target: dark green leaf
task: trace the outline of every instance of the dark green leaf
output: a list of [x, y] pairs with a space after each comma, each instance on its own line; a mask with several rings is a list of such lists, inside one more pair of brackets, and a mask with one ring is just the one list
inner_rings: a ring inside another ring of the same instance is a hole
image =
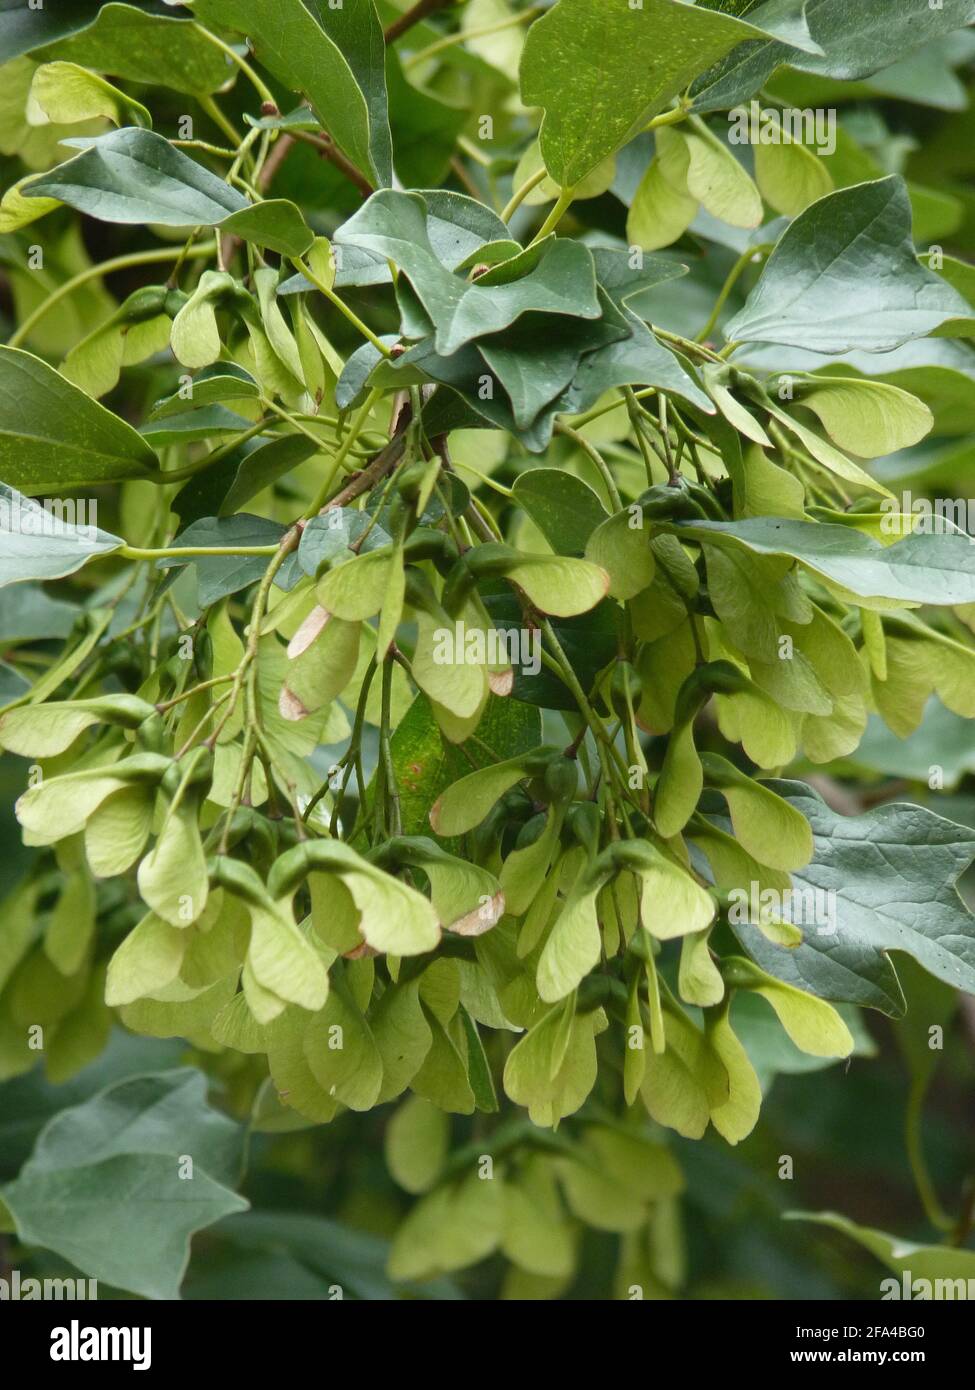
[[[78, 34], [50, 43], [51, 5], [45, 6], [45, 46], [33, 54], [38, 61], [68, 60], [105, 74], [135, 82], [165, 86], [177, 91], [199, 94], [214, 93], [234, 76], [235, 70], [228, 57], [180, 13], [172, 15], [145, 12], [131, 4], [111, 3], [100, 6], [92, 3], [89, 8], [98, 12], [96, 20]], [[58, 0], [58, 15], [71, 8], [70, 0]]]
[[[639, 7], [596, 0], [562, 0], [530, 28], [521, 64], [521, 93], [524, 104], [546, 109], [540, 141], [545, 163], [555, 182], [570, 188], [641, 129], [700, 74], [743, 41], [763, 37], [761, 28], [727, 15], [669, 0], [643, 0]], [[796, 4], [785, 6], [785, 21], [794, 34]], [[783, 20], [773, 12], [783, 6], [766, 6], [773, 25]]]
[[790, 345], [825, 354], [838, 354], [853, 350], [883, 353], [931, 333], [949, 319], [970, 317], [969, 307], [962, 296], [918, 262], [911, 238], [911, 206], [904, 179], [894, 176], [840, 190], [814, 202], [784, 233], [743, 309], [724, 327], [728, 340]]
[[[383, 128], [379, 79], [375, 74], [377, 19], [372, 5], [363, 0], [347, 0], [341, 11], [296, 0], [197, 0], [194, 9], [199, 20], [246, 34], [262, 64], [289, 90], [303, 95], [332, 137], [361, 173], [380, 186], [391, 183], [388, 130]], [[367, 93], [361, 86], [356, 74], [367, 76]]]
[[[695, 106], [700, 110], [724, 110], [756, 94], [780, 64], [838, 79], [849, 80], [866, 77], [896, 63], [932, 40], [975, 20], [975, 4], [970, 0], [945, 0], [939, 5], [890, 4], [890, 0], [859, 0], [853, 5], [844, 0], [806, 0], [806, 11], [810, 32], [822, 51], [818, 54], [793, 47], [795, 40], [780, 34], [779, 39], [744, 43], [694, 85]], [[719, 8], [727, 7], [730, 0], [719, 0]], [[759, 22], [752, 12], [746, 17]], [[708, 8], [714, 8], [713, 0], [708, 0]]]
[[[42, 1132], [32, 1155], [17, 1180], [0, 1190], [23, 1242], [53, 1250], [96, 1279], [149, 1298], [176, 1298], [188, 1260], [190, 1235], [232, 1212], [244, 1210], [248, 1204], [232, 1190], [240, 1175], [243, 1132], [231, 1120], [207, 1106], [205, 1077], [192, 1069], [136, 1077], [116, 1084], [88, 1101], [55, 1115]], [[181, 1174], [181, 1159], [192, 1159], [192, 1178]]]
[[41, 46], [82, 30], [94, 22], [99, 8], [99, 0], [60, 0], [55, 14], [50, 7], [33, 8], [19, 0], [0, 0], [0, 13], [3, 17], [0, 29], [0, 64], [6, 64], [10, 60]]
[[430, 239], [427, 204], [420, 194], [384, 190], [376, 194], [337, 232], [335, 241], [387, 257], [403, 269], [436, 328], [436, 350], [447, 357], [477, 337], [503, 330], [527, 312], [538, 311], [588, 319], [598, 319], [600, 312], [595, 293], [595, 276], [590, 252], [579, 243], [553, 239], [546, 244], [535, 267], [517, 281], [486, 287], [459, 278], [440, 260]]
[[312, 244], [314, 235], [294, 203], [283, 199], [271, 199], [233, 213], [221, 223], [222, 230], [286, 256], [295, 257], [302, 255]]
[[235, 512], [253, 497], [318, 452], [318, 446], [305, 435], [293, 434], [270, 440], [246, 455], [238, 468], [236, 476], [219, 509], [219, 515], [224, 518]]
[[222, 362], [203, 369], [192, 378], [191, 395], [184, 394], [181, 389], [157, 401], [150, 412], [150, 419], [155, 420], [185, 413], [188, 409], [235, 400], [256, 398], [260, 393], [257, 384], [247, 372], [233, 363]]
[[[285, 531], [285, 527], [269, 520], [242, 513], [234, 516], [203, 518], [192, 523], [172, 543], [172, 547], [247, 547], [277, 545]], [[271, 557], [261, 556], [203, 556], [189, 558], [197, 569], [199, 603], [201, 607], [208, 607], [227, 595], [238, 591], [259, 580], [267, 569]], [[187, 563], [174, 555], [158, 561], [158, 568], [165, 569]], [[284, 570], [278, 574], [279, 583], [284, 586]]]
[[392, 752], [401, 801], [404, 835], [430, 834], [429, 812], [444, 789], [474, 769], [510, 759], [538, 747], [541, 739], [541, 725], [538, 712], [517, 701], [491, 696], [474, 740], [462, 746], [463, 751], [445, 742], [432, 713], [429, 700], [420, 693], [392, 736]]
[[559, 469], [537, 468], [521, 473], [514, 484], [514, 501], [527, 512], [557, 554], [583, 556], [590, 535], [595, 528], [607, 519], [607, 513], [597, 495], [589, 486], [573, 475]]
[[100, 481], [153, 476], [157, 470], [157, 458], [149, 445], [134, 429], [66, 380], [43, 361], [20, 349], [0, 347], [0, 433], [3, 479], [8, 485], [33, 493], [93, 484]]
[[249, 429], [251, 422], [220, 405], [209, 405], [170, 414], [149, 422], [141, 428], [140, 434], [159, 448], [171, 444], [188, 443], [223, 434], [235, 434]]
[[149, 223], [182, 227], [217, 225], [229, 215], [248, 206], [245, 196], [170, 144], [165, 138], [151, 131], [130, 127], [82, 141], [83, 153], [25, 185], [25, 195], [54, 197], [99, 220], [136, 224]]
[[937, 535], [913, 534], [889, 547], [850, 527], [766, 517], [758, 517], [738, 522], [697, 522], [676, 524], [681, 535], [747, 549], [759, 554], [789, 556], [844, 590], [867, 599], [884, 598], [903, 602], [948, 606], [975, 602], [975, 549], [966, 537], [955, 534]]
[[975, 857], [975, 831], [943, 819], [922, 807], [905, 804], [885, 805], [856, 817], [839, 816], [805, 783], [772, 781], [768, 785], [809, 819], [815, 838], [816, 854], [809, 866], [792, 874], [796, 891], [835, 895], [835, 923], [805, 924], [803, 944], [791, 949], [774, 945], [751, 924], [734, 927], [743, 945], [759, 966], [782, 980], [826, 999], [868, 1005], [896, 1018], [904, 1013], [904, 999], [889, 952], [904, 951], [938, 979], [969, 993], [975, 993], [975, 920], [959, 898], [955, 882]]

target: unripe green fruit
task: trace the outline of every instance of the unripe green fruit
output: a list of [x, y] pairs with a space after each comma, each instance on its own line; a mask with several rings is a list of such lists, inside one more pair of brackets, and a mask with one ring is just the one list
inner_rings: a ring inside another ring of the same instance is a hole
[[519, 850], [525, 849], [537, 842], [543, 833], [547, 822], [547, 815], [539, 812], [526, 822], [521, 828], [517, 837], [515, 848]]
[[597, 853], [601, 828], [601, 814], [598, 806], [593, 801], [575, 802], [570, 808], [566, 816], [565, 828], [566, 836], [574, 839], [585, 848], [593, 857]]
[[544, 775], [544, 784], [547, 795], [547, 799], [557, 803], [571, 800], [578, 788], [578, 769], [575, 760], [561, 756], [549, 764]]

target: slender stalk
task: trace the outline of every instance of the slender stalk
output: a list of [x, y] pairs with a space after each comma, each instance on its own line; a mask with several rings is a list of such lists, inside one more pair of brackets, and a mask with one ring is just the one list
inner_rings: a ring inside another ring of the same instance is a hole
[[383, 665], [381, 701], [380, 745], [384, 768], [384, 787], [385, 799], [388, 810], [388, 827], [390, 834], [395, 836], [401, 834], [402, 826], [400, 799], [395, 773], [395, 768], [391, 748], [390, 726], [391, 722], [391, 690], [394, 665], [392, 657], [387, 653]]
[[[59, 302], [92, 279], [132, 267], [178, 261], [183, 254], [184, 248], [172, 247], [125, 254], [86, 268], [57, 288], [29, 315], [11, 336], [7, 345], [16, 348], [26, 339], [38, 322], [50, 312]], [[216, 252], [216, 241], [209, 241], [198, 246], [189, 253], [189, 259], [197, 259], [211, 256]]]
[[905, 1139], [907, 1154], [916, 1189], [929, 1222], [938, 1230], [948, 1233], [953, 1231], [955, 1224], [942, 1207], [928, 1169], [923, 1151], [922, 1132], [923, 1105], [925, 1090], [924, 1082], [914, 1081], [910, 1087], [905, 1118]]
[[716, 362], [724, 361], [722, 356], [703, 344], [653, 325], [652, 330], [657, 337], [665, 341], [672, 343], [686, 353]]
[[242, 137], [233, 124], [226, 116], [212, 96], [202, 96], [197, 99], [201, 107], [211, 119], [223, 132], [236, 148], [241, 143]]
[[176, 147], [183, 149], [197, 149], [221, 158], [233, 160], [236, 154], [235, 150], [221, 147], [200, 139], [174, 139], [169, 142]]
[[680, 105], [653, 118], [644, 129], [648, 131], [652, 131], [659, 128], [673, 125], [687, 120], [689, 113], [686, 107]]
[[[314, 499], [304, 514], [306, 518], [310, 518], [323, 509], [327, 502], [332, 506], [339, 506], [359, 495], [366, 487], [354, 490], [357, 480], [353, 480], [338, 496], [329, 502], [329, 492], [333, 482], [361, 431], [370, 413], [381, 398], [383, 393], [375, 387], [370, 392], [365, 401], [353, 420], [350, 429], [337, 453], [330, 471], [322, 483]], [[358, 476], [360, 480], [370, 471], [368, 469]], [[382, 472], [376, 471], [376, 479], [383, 476]], [[384, 456], [385, 450], [379, 453], [380, 460]]]
[[268, 87], [246, 60], [229, 45], [202, 25], [194, 21], [193, 29], [217, 47], [234, 63], [253, 85], [262, 102], [274, 104], [274, 96]]
[[654, 486], [653, 469], [653, 460], [650, 448], [643, 426], [643, 419], [637, 398], [631, 387], [625, 387], [624, 391], [629, 419], [638, 443], [644, 462], [648, 485], [650, 487]]
[[748, 265], [761, 258], [765, 253], [764, 249], [751, 247], [741, 254], [729, 273], [706, 323], [697, 337], [696, 342], [705, 343], [715, 328], [729, 296]]
[[391, 349], [385, 344], [380, 339], [328, 285], [317, 276], [301, 257], [294, 257], [291, 264], [312, 283], [380, 353], [387, 358], [391, 355]]
[[114, 553], [124, 558], [139, 561], [148, 561], [167, 558], [190, 558], [198, 556], [250, 556], [254, 557], [273, 556], [279, 547], [273, 546], [150, 548], [140, 548], [123, 545]]
[[198, 694], [230, 681], [234, 678], [231, 674], [214, 677], [199, 684], [166, 701], [156, 704], [157, 712], [163, 713]]
[[524, 200], [535, 188], [541, 184], [548, 175], [548, 170], [543, 166], [531, 175], [513, 194], [510, 200], [501, 213], [501, 220], [507, 223]]
[[[295, 525], [282, 539], [275, 551], [262, 579], [253, 603], [244, 654], [235, 673], [226, 710], [220, 722], [206, 742], [211, 749], [215, 747], [224, 728], [234, 713], [246, 681], [250, 675], [251, 696], [254, 694], [253, 671], [256, 666], [263, 617], [273, 581], [287, 558], [300, 543], [301, 529]], [[235, 791], [235, 801], [228, 813], [222, 842], [221, 853], [225, 852], [230, 823], [240, 802], [245, 776], [256, 747], [256, 710], [252, 704], [249, 712], [250, 720], [245, 741], [238, 787]]]
[[574, 198], [574, 188], [562, 189], [557, 201], [530, 244], [535, 245], [555, 230]]
[[487, 37], [524, 23], [534, 21], [542, 12], [539, 8], [533, 8], [511, 16], [491, 24], [469, 29], [462, 29], [455, 33], [444, 36], [424, 49], [418, 50], [411, 54], [403, 63], [404, 70], [408, 70], [434, 57], [439, 53], [451, 47], [471, 39]]
[[622, 499], [609, 466], [597, 449], [581, 433], [560, 419], [555, 422], [555, 431], [573, 441], [577, 447], [583, 450], [598, 469], [606, 486], [615, 511], [621, 511], [623, 507]]
[[[607, 414], [622, 407], [625, 408], [625, 399], [621, 396], [601, 405], [594, 407], [588, 411], [574, 418], [574, 428], [580, 429]], [[634, 392], [634, 399], [640, 400], [656, 394], [656, 388], [645, 388], [638, 392]]]
[[384, 33], [384, 38], [387, 45], [393, 43], [412, 27], [452, 4], [455, 0], [418, 0], [413, 6], [397, 19], [391, 22], [387, 27]]

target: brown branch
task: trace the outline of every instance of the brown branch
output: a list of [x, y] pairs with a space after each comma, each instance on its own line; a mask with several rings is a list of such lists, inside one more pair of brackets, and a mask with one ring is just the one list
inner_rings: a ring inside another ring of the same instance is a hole
[[395, 437], [369, 464], [364, 470], [352, 476], [344, 488], [327, 502], [321, 513], [342, 507], [369, 490], [390, 473], [402, 457], [405, 449], [405, 437], [401, 434]]
[[324, 131], [318, 134], [307, 132], [295, 131], [293, 138], [309, 144], [318, 151], [321, 157], [327, 160], [354, 185], [364, 198], [368, 198], [375, 190], [372, 184], [346, 156], [339, 149], [331, 135]]
[[283, 162], [295, 142], [293, 136], [283, 132], [278, 138], [269, 155], [261, 171], [258, 183], [259, 192], [266, 193]]
[[455, 0], [417, 0], [416, 4], [388, 26], [384, 34], [386, 44], [391, 44], [415, 25], [451, 4]]

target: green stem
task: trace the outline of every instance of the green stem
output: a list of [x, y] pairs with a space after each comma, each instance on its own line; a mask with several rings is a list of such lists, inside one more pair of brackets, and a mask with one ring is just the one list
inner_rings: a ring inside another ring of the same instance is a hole
[[501, 220], [508, 223], [515, 212], [525, 199], [537, 186], [541, 184], [548, 175], [548, 171], [544, 165], [530, 176], [513, 194], [510, 200], [501, 213]]
[[672, 343], [686, 353], [716, 362], [724, 361], [721, 355], [702, 344], [652, 324], [652, 331], [658, 338]]
[[262, 102], [275, 104], [273, 93], [244, 58], [237, 53], [231, 46], [215, 35], [201, 24], [194, 22], [193, 29], [221, 50], [240, 70], [252, 83]]
[[[168, 247], [164, 249], [128, 253], [86, 268], [57, 288], [26, 318], [9, 339], [7, 346], [16, 348], [25, 340], [38, 322], [50, 312], [59, 302], [92, 279], [135, 266], [179, 261], [184, 248]], [[196, 259], [213, 255], [216, 250], [216, 241], [211, 241], [198, 246], [189, 254], [189, 259]]]
[[555, 426], [556, 432], [572, 440], [578, 448], [582, 449], [598, 469], [606, 485], [615, 512], [623, 510], [623, 502], [610, 468], [608, 464], [596, 448], [579, 431], [557, 419]]
[[195, 547], [146, 549], [123, 545], [114, 553], [130, 560], [145, 561], [167, 558], [177, 558], [201, 556], [273, 556], [277, 552], [278, 546], [210, 547]]
[[574, 188], [563, 188], [557, 201], [530, 244], [535, 245], [555, 230], [574, 198]]
[[915, 1080], [910, 1087], [905, 1118], [905, 1139], [908, 1159], [917, 1192], [929, 1222], [940, 1231], [951, 1233], [955, 1224], [943, 1210], [924, 1158], [922, 1136], [923, 1104], [926, 1086], [923, 1082]]
[[532, 21], [543, 12], [540, 8], [532, 8], [491, 24], [469, 29], [462, 29], [452, 34], [447, 35], [431, 44], [427, 48], [416, 51], [403, 61], [403, 67], [405, 72], [443, 51], [471, 39], [487, 37], [524, 23]]
[[685, 106], [679, 106], [661, 114], [651, 120], [645, 128], [646, 131], [652, 131], [659, 128], [673, 125], [684, 121], [689, 117], [689, 112]]
[[314, 273], [301, 257], [294, 257], [291, 264], [310, 281], [383, 356], [387, 358], [391, 356], [391, 349], [381, 341], [366, 324], [362, 322], [354, 312], [332, 289]]
[[636, 396], [631, 387], [625, 387], [624, 391], [629, 419], [638, 443], [644, 463], [648, 486], [652, 488], [654, 484], [653, 467], [653, 456], [643, 426], [643, 416]]
[[400, 798], [395, 773], [395, 768], [391, 748], [390, 726], [391, 722], [391, 689], [394, 664], [392, 656], [387, 652], [383, 665], [381, 700], [380, 742], [384, 769], [384, 797], [388, 811], [388, 829], [390, 834], [396, 836], [402, 833]]
[[361, 432], [366, 420], [374, 407], [382, 397], [383, 392], [377, 388], [373, 388], [355, 417], [347, 434], [335, 457], [331, 470], [323, 481], [315, 498], [304, 514], [306, 518], [311, 518], [323, 508], [329, 497], [332, 485], [352, 447]]
[[[600, 406], [594, 407], [587, 412], [575, 418], [574, 427], [580, 429], [614, 410], [618, 409], [625, 404], [625, 398], [620, 397]], [[649, 387], [633, 393], [633, 399], [639, 401], [657, 395], [657, 388]]]
[[[301, 531], [295, 526], [285, 534], [274, 553], [262, 579], [253, 603], [247, 635], [247, 642], [242, 659], [235, 672], [227, 709], [220, 722], [206, 742], [211, 749], [215, 747], [224, 728], [234, 713], [250, 670], [256, 666], [262, 623], [271, 587], [281, 567], [300, 542]], [[244, 774], [253, 756], [256, 745], [256, 710], [251, 708], [242, 761], [240, 787], [242, 791]], [[221, 852], [225, 852], [229, 828], [236, 805], [227, 816]]]
[[157, 710], [161, 713], [168, 711], [180, 703], [217, 686], [228, 682], [233, 679], [232, 673], [214, 677], [208, 680], [204, 681], [172, 698], [156, 705]]
[[747, 266], [766, 253], [763, 248], [749, 247], [737, 260], [728, 275], [709, 318], [695, 340], [699, 343], [705, 343], [716, 326], [722, 311], [731, 293]]
[[226, 116], [212, 96], [201, 96], [197, 99], [202, 109], [228, 138], [235, 147], [239, 147], [242, 137], [233, 124]]

